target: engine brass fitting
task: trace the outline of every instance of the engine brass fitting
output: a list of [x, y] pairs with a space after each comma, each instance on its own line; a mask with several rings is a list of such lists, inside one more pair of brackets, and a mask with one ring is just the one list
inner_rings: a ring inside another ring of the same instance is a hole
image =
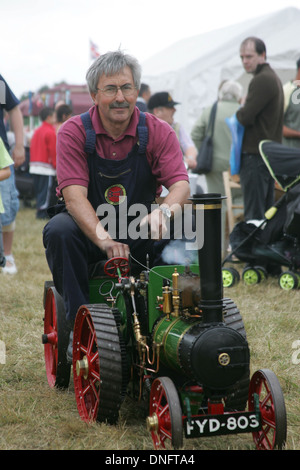
[[177, 271], [177, 268], [175, 268], [174, 272], [172, 275], [172, 284], [173, 286], [172, 299], [174, 314], [175, 317], [178, 317], [179, 315], [180, 300], [178, 284], [179, 274]]
[[143, 350], [146, 346], [146, 341], [145, 337], [141, 334], [141, 330], [139, 321], [136, 313], [133, 313], [133, 328], [137, 343], [138, 343], [138, 345], [142, 347]]
[[169, 318], [172, 311], [172, 303], [171, 294], [172, 294], [169, 288], [169, 286], [165, 286], [164, 288], [163, 286], [163, 313]]

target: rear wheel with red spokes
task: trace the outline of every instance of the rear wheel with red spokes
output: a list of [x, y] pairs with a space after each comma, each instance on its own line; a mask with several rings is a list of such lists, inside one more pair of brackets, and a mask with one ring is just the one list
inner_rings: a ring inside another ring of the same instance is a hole
[[168, 448], [168, 447], [178, 449], [182, 447], [183, 441], [182, 411], [178, 394], [175, 386], [171, 379], [167, 377], [161, 377], [154, 380], [151, 388], [150, 399], [149, 416], [147, 419], [147, 428], [151, 433], [152, 438], [155, 449]]
[[65, 388], [69, 386], [71, 367], [70, 363], [68, 363], [66, 355], [69, 339], [70, 329], [67, 324], [63, 300], [54, 287], [52, 286], [47, 289], [44, 302], [44, 333], [42, 336], [42, 342], [44, 345], [44, 354], [47, 379], [50, 387]]
[[262, 430], [252, 433], [257, 449], [268, 450], [277, 449], [281, 449], [285, 446], [287, 431], [287, 424], [286, 411], [283, 394], [278, 380], [275, 374], [271, 371], [267, 369], [263, 369], [255, 372], [250, 381], [249, 394], [249, 411], [255, 411], [258, 405], [261, 414], [262, 426]]
[[73, 368], [75, 391], [76, 400], [79, 413], [82, 419], [87, 422], [96, 420], [99, 406], [100, 392], [100, 368], [96, 334], [91, 315], [88, 309], [81, 308], [77, 315], [75, 323], [73, 341]]
[[96, 420], [115, 424], [118, 419], [120, 407], [125, 395], [127, 384], [126, 353], [123, 347], [113, 310], [105, 304], [95, 304], [80, 307], [76, 316], [73, 341], [73, 371], [75, 394], [78, 409], [80, 416], [84, 421], [89, 422]]

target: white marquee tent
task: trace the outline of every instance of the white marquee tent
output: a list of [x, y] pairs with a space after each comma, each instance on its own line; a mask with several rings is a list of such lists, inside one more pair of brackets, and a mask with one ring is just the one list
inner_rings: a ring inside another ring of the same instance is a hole
[[264, 40], [267, 50], [267, 60], [279, 75], [283, 83], [295, 77], [296, 71], [296, 62], [300, 56], [300, 10], [296, 8], [287, 8], [277, 12], [224, 28], [182, 40], [167, 48], [149, 59], [142, 64], [143, 70], [142, 81], [150, 85], [152, 93], [160, 91], [169, 91], [175, 101], [182, 103], [176, 106], [177, 111], [175, 117], [189, 132], [205, 106], [209, 105], [216, 99], [218, 86], [223, 79], [232, 79], [240, 81], [244, 87], [245, 95], [251, 75], [245, 75], [239, 56], [239, 47], [242, 40], [249, 36], [257, 36]]

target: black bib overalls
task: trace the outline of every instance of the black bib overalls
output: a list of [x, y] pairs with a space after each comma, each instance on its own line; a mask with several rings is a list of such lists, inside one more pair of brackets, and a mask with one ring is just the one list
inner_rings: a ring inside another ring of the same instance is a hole
[[[146, 149], [148, 138], [148, 130], [146, 124], [145, 115], [141, 112], [138, 127], [138, 142], [124, 160], [114, 161], [103, 158], [97, 154], [95, 149], [96, 135], [91, 122], [89, 113], [84, 113], [81, 118], [86, 130], [86, 141], [85, 150], [87, 155], [89, 174], [88, 198], [97, 213], [105, 206], [114, 210], [117, 222], [117, 231], [121, 230], [121, 238], [118, 233], [114, 239], [127, 243], [134, 258], [144, 265], [146, 264], [146, 255], [149, 255], [150, 265], [157, 264], [154, 260], [155, 252], [160, 252], [167, 241], [157, 243], [149, 239], [131, 239], [126, 232], [126, 227], [122, 226], [122, 217], [118, 218], [125, 195], [128, 208], [132, 207], [135, 203], [142, 204], [150, 212], [150, 207], [155, 201], [156, 183], [146, 157]], [[89, 302], [89, 267], [107, 257], [85, 236], [65, 209], [53, 216], [44, 229], [44, 245], [46, 249], [46, 255], [56, 289], [62, 295], [65, 305], [67, 319], [72, 326], [78, 309], [82, 305]], [[126, 223], [130, 223], [131, 219], [129, 217]]]

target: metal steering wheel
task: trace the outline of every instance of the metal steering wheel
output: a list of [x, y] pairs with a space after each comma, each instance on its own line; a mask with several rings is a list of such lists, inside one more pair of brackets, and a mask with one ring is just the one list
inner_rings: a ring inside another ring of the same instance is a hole
[[115, 257], [110, 259], [105, 263], [104, 268], [104, 273], [109, 276], [112, 277], [122, 277], [127, 275], [129, 271], [129, 262], [127, 258], [119, 257]]

